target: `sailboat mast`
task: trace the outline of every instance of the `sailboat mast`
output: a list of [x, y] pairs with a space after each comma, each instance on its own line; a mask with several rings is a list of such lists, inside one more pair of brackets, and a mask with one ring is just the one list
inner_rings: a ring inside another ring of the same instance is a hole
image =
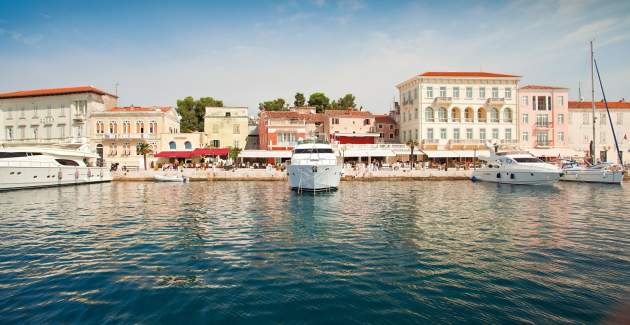
[[591, 88], [592, 110], [592, 142], [590, 150], [591, 150], [591, 162], [594, 166], [596, 163], [595, 155], [596, 151], [596, 143], [595, 139], [596, 133], [596, 126], [595, 103], [595, 99], [594, 76], [594, 62], [593, 45], [593, 41], [590, 41], [590, 45], [591, 75]]

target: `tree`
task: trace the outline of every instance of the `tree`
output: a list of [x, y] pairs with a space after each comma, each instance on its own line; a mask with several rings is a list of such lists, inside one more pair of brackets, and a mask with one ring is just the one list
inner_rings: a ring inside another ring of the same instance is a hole
[[295, 95], [294, 107], [303, 107], [305, 103], [305, 97], [303, 93], [297, 92]]
[[331, 103], [331, 109], [355, 109], [356, 107], [356, 102], [355, 104], [356, 97], [351, 94], [346, 94], [346, 95]]
[[406, 145], [411, 148], [411, 168], [413, 169], [415, 166], [415, 161], [414, 148], [418, 146], [419, 145], [417, 140], [411, 139], [406, 142]]
[[320, 92], [315, 92], [317, 93], [314, 93], [309, 96], [308, 105], [316, 107], [316, 110], [318, 113], [323, 111], [329, 108], [329, 105], [330, 101], [328, 97], [326, 97], [324, 93]]
[[288, 109], [285, 100], [281, 98], [277, 98], [277, 99], [271, 101], [267, 101], [260, 103], [259, 104], [259, 110], [264, 111], [287, 111]]
[[237, 159], [242, 149], [238, 147], [230, 147], [229, 150], [229, 155], [228, 153], [229, 158], [233, 161], [234, 165], [234, 169], [236, 169], [237, 161]]
[[177, 101], [177, 113], [181, 116], [180, 127], [182, 132], [203, 131], [205, 112], [205, 107], [223, 107], [223, 103], [221, 100], [217, 100], [212, 97], [202, 97], [197, 100], [190, 96]]
[[147, 170], [147, 160], [146, 155], [152, 153], [152, 151], [153, 151], [151, 147], [147, 142], [143, 141], [144, 142], [138, 142], [136, 147], [137, 153], [143, 156], [144, 164], [144, 169]]

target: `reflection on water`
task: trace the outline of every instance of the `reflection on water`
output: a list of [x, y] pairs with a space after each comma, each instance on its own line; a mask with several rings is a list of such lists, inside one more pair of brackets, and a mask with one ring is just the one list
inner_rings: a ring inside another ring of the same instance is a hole
[[533, 187], [464, 182], [345, 182], [338, 192], [300, 195], [288, 190], [285, 182], [195, 182], [188, 184], [164, 183], [117, 183], [0, 193], [0, 323], [32, 322], [43, 323], [90, 322], [175, 322], [183, 319], [202, 323], [238, 321], [293, 322], [305, 319], [320, 322], [456, 322], [470, 319], [486, 323], [526, 321], [591, 323], [600, 320], [628, 297], [630, 285], [630, 222], [627, 211], [630, 201], [630, 191], [626, 187], [562, 183], [552, 187]]

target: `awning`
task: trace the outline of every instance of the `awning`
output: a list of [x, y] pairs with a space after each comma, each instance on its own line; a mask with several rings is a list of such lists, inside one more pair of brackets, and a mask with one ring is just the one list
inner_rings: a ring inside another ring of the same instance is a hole
[[545, 149], [530, 149], [529, 152], [538, 157], [558, 157], [565, 158], [578, 157], [582, 157], [586, 156], [584, 152], [568, 148], [547, 148]]
[[380, 137], [380, 134], [378, 133], [335, 133], [334, 132], [333, 137], [375, 137]]
[[163, 151], [154, 155], [154, 157], [163, 158], [190, 158], [193, 156], [192, 151]]
[[361, 150], [355, 149], [349, 149], [343, 152], [343, 158], [364, 157], [393, 157], [397, 155], [391, 150], [387, 149], [365, 149]]
[[226, 156], [230, 153], [228, 148], [198, 148], [194, 150], [193, 149], [192, 154], [194, 156]]
[[290, 158], [292, 154], [291, 151], [279, 150], [242, 150], [238, 157], [241, 158]]
[[479, 150], [475, 152], [474, 150], [422, 150], [422, 152], [430, 158], [472, 158], [482, 156], [488, 156], [490, 151], [486, 150]]

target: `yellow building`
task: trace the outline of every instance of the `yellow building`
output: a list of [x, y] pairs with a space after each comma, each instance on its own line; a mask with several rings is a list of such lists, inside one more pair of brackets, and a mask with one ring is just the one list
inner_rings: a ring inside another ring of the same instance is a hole
[[[103, 152], [104, 166], [109, 166], [113, 163], [119, 163], [120, 167], [125, 166], [129, 168], [143, 168], [143, 156], [136, 153], [136, 146], [140, 141], [149, 143], [155, 154], [163, 149], [162, 135], [171, 135], [179, 133], [180, 123], [180, 118], [174, 107], [114, 107], [104, 111], [91, 113], [90, 122], [92, 133], [90, 137], [96, 148], [102, 148]], [[147, 164], [158, 161], [152, 154], [147, 157]]]
[[206, 113], [204, 119], [204, 132], [206, 136], [207, 144], [212, 147], [217, 148], [232, 147], [245, 148], [248, 131], [248, 109], [245, 107], [206, 107]]

